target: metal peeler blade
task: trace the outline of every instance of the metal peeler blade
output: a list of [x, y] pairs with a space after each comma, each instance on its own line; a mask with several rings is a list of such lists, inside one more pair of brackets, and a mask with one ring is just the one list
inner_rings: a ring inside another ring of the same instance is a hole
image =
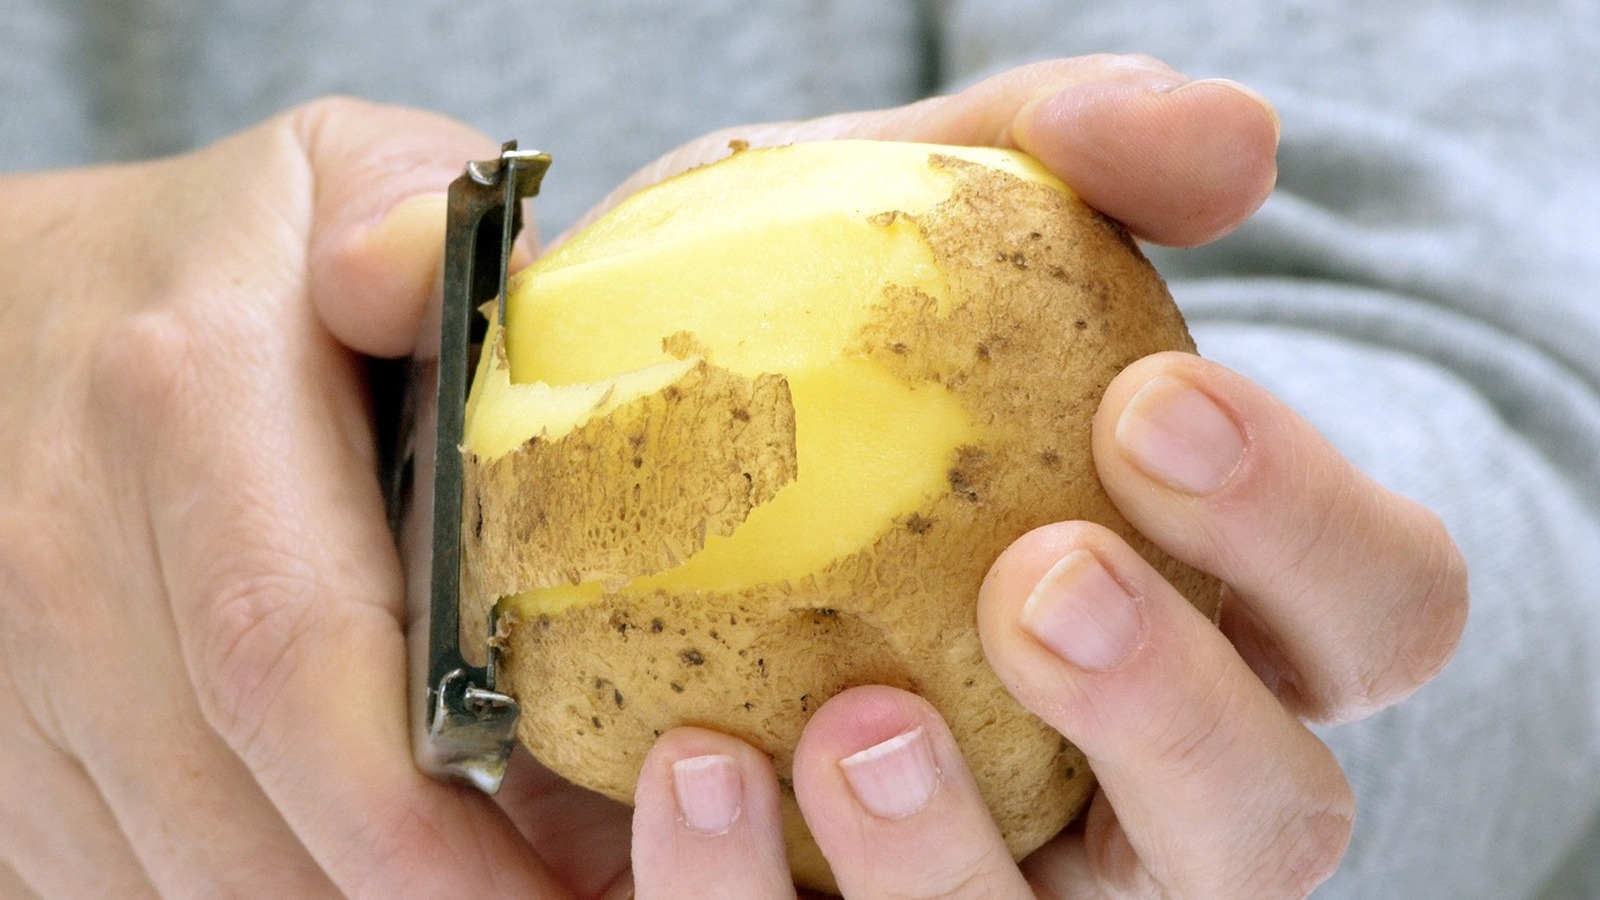
[[[382, 465], [390, 521], [404, 563], [409, 620], [408, 645], [413, 753], [420, 768], [434, 777], [468, 783], [491, 795], [499, 788], [515, 738], [519, 707], [513, 698], [495, 690], [496, 647], [491, 643], [495, 622], [463, 623], [460, 603], [462, 470], [460, 455], [469, 372], [474, 348], [482, 342], [485, 322], [476, 310], [497, 296], [503, 322], [505, 288], [514, 237], [522, 226], [521, 201], [536, 194], [551, 159], [544, 153], [519, 150], [511, 140], [496, 159], [471, 162], [449, 188], [442, 299], [437, 308], [438, 344], [430, 341], [431, 322], [400, 383], [399, 420], [390, 425]], [[472, 665], [468, 653], [487, 660], [483, 666]], [[482, 643], [463, 650], [463, 640]]]

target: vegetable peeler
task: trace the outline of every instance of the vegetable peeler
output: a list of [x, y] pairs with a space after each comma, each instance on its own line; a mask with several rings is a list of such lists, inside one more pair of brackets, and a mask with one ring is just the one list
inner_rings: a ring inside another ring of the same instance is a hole
[[420, 768], [436, 778], [464, 782], [492, 795], [499, 789], [514, 742], [519, 709], [516, 699], [495, 690], [497, 651], [493, 613], [464, 613], [461, 603], [462, 444], [469, 371], [485, 337], [486, 321], [477, 310], [494, 300], [503, 323], [507, 277], [514, 238], [522, 226], [521, 201], [536, 195], [551, 158], [542, 152], [521, 150], [510, 140], [495, 159], [470, 162], [449, 187], [441, 301], [431, 310], [416, 352], [392, 386], [401, 393], [396, 403], [375, 405], [393, 419], [379, 422], [382, 474], [390, 522], [404, 565], [409, 629], [407, 633], [413, 754]]

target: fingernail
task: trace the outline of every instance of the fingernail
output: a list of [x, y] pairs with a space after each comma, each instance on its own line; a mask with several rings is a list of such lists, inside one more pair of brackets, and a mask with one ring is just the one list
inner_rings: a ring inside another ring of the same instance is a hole
[[901, 820], [913, 815], [925, 808], [937, 790], [940, 774], [930, 741], [924, 729], [920, 726], [842, 759], [840, 763], [844, 776], [857, 800], [873, 815], [890, 820]]
[[730, 830], [742, 811], [742, 778], [736, 761], [728, 755], [714, 754], [681, 759], [672, 764], [675, 791], [682, 820], [691, 831], [706, 835], [722, 835]]
[[1037, 584], [1023, 605], [1020, 617], [1022, 626], [1040, 642], [1069, 663], [1081, 669], [1096, 672], [1114, 669], [1133, 652], [1140, 640], [1141, 621], [1134, 599], [1089, 551], [1078, 550], [1068, 554], [1052, 567]]
[[1242, 463], [1246, 447], [1245, 438], [1231, 417], [1209, 396], [1181, 379], [1163, 375], [1152, 379], [1133, 396], [1115, 426], [1115, 438], [1135, 464], [1147, 474], [1175, 490], [1195, 496], [1209, 495], [1224, 486]]

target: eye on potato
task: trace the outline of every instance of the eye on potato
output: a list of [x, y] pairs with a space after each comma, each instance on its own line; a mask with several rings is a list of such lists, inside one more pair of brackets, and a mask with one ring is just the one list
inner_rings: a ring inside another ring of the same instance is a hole
[[[647, 749], [667, 729], [689, 723], [736, 735], [769, 752], [784, 777], [808, 715], [839, 690], [866, 683], [900, 686], [926, 697], [945, 716], [1012, 851], [1022, 857], [1063, 828], [1085, 804], [1094, 782], [1080, 752], [1012, 701], [983, 660], [974, 604], [987, 567], [1012, 540], [1040, 524], [1091, 519], [1121, 533], [1202, 610], [1215, 614], [1219, 584], [1163, 555], [1129, 527], [1100, 488], [1090, 456], [1090, 422], [1105, 386], [1126, 364], [1157, 351], [1194, 348], [1163, 282], [1121, 227], [1093, 211], [1033, 160], [1011, 151], [846, 140], [740, 152], [641, 192], [512, 279], [504, 323], [493, 322], [469, 401], [465, 444], [464, 601], [481, 616], [498, 603], [503, 682], [523, 705], [520, 738], [545, 765], [574, 782], [628, 802]], [[791, 865], [799, 884], [831, 891], [833, 878], [806, 830], [785, 780]]]

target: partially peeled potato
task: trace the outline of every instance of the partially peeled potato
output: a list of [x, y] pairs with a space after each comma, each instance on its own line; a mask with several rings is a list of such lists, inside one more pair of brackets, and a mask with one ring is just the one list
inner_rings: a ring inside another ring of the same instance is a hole
[[503, 323], [493, 321], [469, 400], [465, 446], [464, 597], [479, 622], [498, 609], [501, 680], [523, 705], [520, 738], [545, 765], [574, 782], [628, 802], [648, 748], [667, 729], [690, 723], [735, 735], [771, 754], [784, 785], [791, 865], [798, 884], [831, 891], [833, 878], [800, 817], [787, 781], [794, 747], [811, 712], [850, 685], [887, 684], [920, 693], [945, 716], [1012, 851], [1020, 858], [1070, 823], [1094, 786], [1081, 752], [1011, 699], [983, 659], [973, 605], [993, 559], [1022, 533], [1051, 521], [1092, 520], [1119, 532], [1204, 612], [1215, 613], [1219, 584], [1165, 556], [1124, 522], [1098, 483], [1090, 454], [1090, 423], [1107, 382], [1128, 363], [1157, 351], [1194, 349], [1165, 285], [1121, 227], [1092, 210], [1034, 160], [1014, 151], [842, 140], [740, 152], [640, 192], [512, 279]]

